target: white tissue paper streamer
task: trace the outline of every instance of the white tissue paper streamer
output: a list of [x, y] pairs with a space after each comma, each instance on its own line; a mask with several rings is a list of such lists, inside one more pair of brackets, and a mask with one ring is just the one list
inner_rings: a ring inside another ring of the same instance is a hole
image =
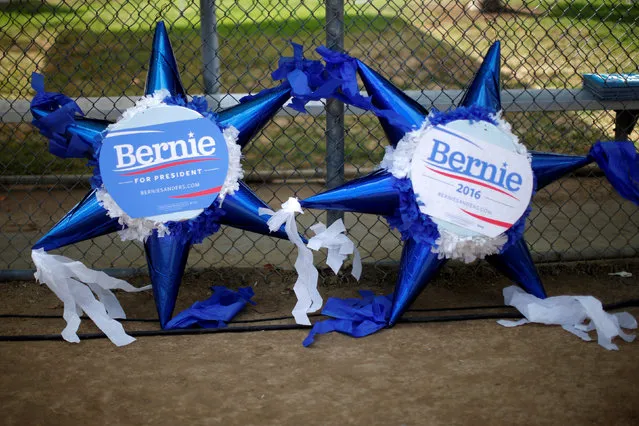
[[267, 223], [271, 232], [279, 230], [282, 225], [285, 224], [285, 230], [290, 241], [294, 243], [298, 249], [298, 255], [295, 263], [295, 267], [298, 277], [293, 289], [297, 298], [297, 303], [292, 312], [297, 324], [312, 325], [307, 314], [314, 312], [320, 309], [323, 303], [322, 298], [317, 289], [318, 279], [319, 274], [313, 263], [313, 255], [310, 249], [306, 247], [298, 232], [295, 217], [295, 213], [303, 213], [299, 201], [295, 198], [289, 198], [286, 202], [282, 204], [282, 208], [276, 212], [270, 209], [262, 208], [258, 210], [258, 215], [270, 215], [271, 217]]
[[[498, 254], [507, 240], [507, 236], [502, 234], [494, 238], [483, 236], [462, 237], [439, 228], [440, 238], [436, 241], [432, 251], [439, 254], [438, 258], [457, 259], [469, 264], [477, 259], [482, 259], [489, 255]], [[417, 147], [426, 132], [430, 131], [432, 127], [427, 117], [419, 129], [406, 133], [402, 139], [397, 143], [396, 148], [387, 145], [385, 155], [380, 164], [380, 168], [385, 169], [398, 179], [410, 177], [412, 158]], [[512, 139], [517, 153], [528, 155], [529, 162], [532, 159], [525, 146], [520, 143], [518, 137], [512, 133], [510, 124], [501, 117], [501, 111], [492, 117], [497, 123], [497, 127], [505, 133]]]
[[607, 275], [612, 276], [618, 276], [622, 278], [628, 278], [633, 276], [632, 273], [625, 271], [622, 271], [618, 272], [610, 273]]
[[516, 286], [511, 286], [503, 289], [505, 304], [516, 307], [526, 318], [517, 321], [499, 320], [499, 324], [506, 327], [514, 327], [532, 322], [550, 325], [561, 325], [563, 329], [587, 341], [593, 340], [587, 333], [596, 329], [598, 340], [598, 344], [609, 350], [618, 350], [618, 346], [611, 342], [614, 337], [618, 336], [627, 342], [631, 342], [635, 339], [635, 335], [625, 333], [621, 328], [632, 329], [637, 329], [637, 321], [632, 315], [626, 312], [611, 314], [605, 312], [601, 302], [593, 296], [558, 296], [541, 299], [528, 293]]
[[[81, 321], [80, 317], [84, 311], [105, 335], [117, 346], [125, 346], [136, 340], [127, 334], [120, 323], [114, 320], [118, 318], [127, 318], [117, 299], [111, 290], [118, 289], [128, 292], [137, 292], [150, 289], [151, 285], [139, 288], [134, 287], [125, 281], [110, 277], [106, 273], [89, 269], [80, 262], [72, 260], [63, 256], [47, 254], [44, 249], [32, 250], [32, 257], [37, 270], [35, 274], [36, 280], [47, 285], [58, 297], [64, 304], [64, 310], [63, 317], [68, 324], [61, 334], [66, 341], [76, 343], [80, 342], [77, 332]], [[95, 298], [94, 293], [98, 296], [99, 301]]]
[[352, 275], [359, 281], [362, 270], [361, 256], [358, 250], [350, 239], [345, 235], [346, 231], [343, 221], [340, 219], [331, 224], [328, 228], [322, 223], [314, 224], [310, 229], [314, 231], [316, 235], [310, 239], [307, 245], [311, 250], [317, 251], [326, 247], [328, 251], [326, 263], [333, 271], [337, 275], [344, 261], [348, 255], [353, 254]]

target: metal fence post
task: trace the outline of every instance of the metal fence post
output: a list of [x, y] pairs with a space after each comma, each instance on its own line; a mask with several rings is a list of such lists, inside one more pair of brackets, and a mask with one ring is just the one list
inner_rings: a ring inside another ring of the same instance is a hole
[[[344, 104], [334, 99], [328, 99], [326, 105], [326, 167], [327, 171], [326, 180], [326, 185], [329, 189], [338, 186], [344, 182]], [[326, 0], [326, 44], [328, 48], [343, 52], [344, 44], [344, 0]], [[328, 211], [327, 214], [327, 220], [329, 225], [335, 221], [343, 217], [343, 212]]]
[[205, 94], [216, 94], [219, 90], [219, 58], [218, 53], [219, 45], [218, 41], [215, 0], [200, 0], [201, 34], [202, 50], [203, 68], [204, 90]]

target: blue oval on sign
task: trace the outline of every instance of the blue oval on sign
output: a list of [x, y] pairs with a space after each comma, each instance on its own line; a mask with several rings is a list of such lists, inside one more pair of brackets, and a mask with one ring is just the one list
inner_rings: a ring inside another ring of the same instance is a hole
[[132, 218], [152, 218], [159, 221], [187, 219], [194, 217], [214, 202], [224, 183], [228, 169], [228, 152], [222, 132], [215, 124], [198, 113], [183, 107], [162, 105], [144, 110], [125, 122], [119, 122], [105, 135], [99, 156], [100, 171], [106, 189], [119, 206]]

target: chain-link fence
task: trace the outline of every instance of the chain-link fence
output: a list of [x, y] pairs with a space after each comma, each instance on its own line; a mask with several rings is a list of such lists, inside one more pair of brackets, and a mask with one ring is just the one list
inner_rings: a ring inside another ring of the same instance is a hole
[[[0, 112], [0, 269], [7, 271], [31, 269], [30, 246], [85, 195], [89, 170], [82, 160], [61, 160], [48, 153], [46, 141], [29, 123], [30, 75], [34, 70], [46, 75], [47, 90], [90, 99], [94, 106], [85, 112], [90, 117], [118, 116], [117, 103], [124, 97], [136, 99], [143, 91], [154, 26], [158, 20], [166, 21], [185, 87], [190, 94], [220, 93], [220, 101], [275, 85], [269, 76], [281, 54], [290, 55], [289, 39], [304, 44], [306, 57], [317, 58], [314, 48], [323, 44], [344, 49], [380, 71], [402, 89], [412, 91], [425, 105], [449, 106], [460, 100], [460, 91], [469, 83], [490, 43], [502, 40], [502, 83], [507, 101], [505, 117], [529, 149], [584, 155], [594, 141], [614, 138], [616, 110], [639, 110], [639, 102], [607, 104], [591, 100], [580, 90], [582, 73], [637, 72], [639, 58], [639, 3], [629, 0], [490, 1], [440, 0], [325, 0], [270, 1], [217, 0], [185, 1], [100, 0], [0, 1]], [[387, 144], [376, 118], [370, 115], [340, 114], [340, 105], [328, 105], [329, 114], [294, 115], [282, 110], [245, 151], [244, 166], [247, 182], [274, 208], [293, 194], [304, 198], [325, 188], [327, 172], [333, 183], [340, 181], [342, 164], [346, 181], [377, 166]], [[537, 260], [578, 259], [635, 256], [639, 250], [638, 209], [618, 197], [593, 168], [564, 179], [537, 193], [526, 237]], [[288, 268], [291, 244], [225, 227], [191, 252], [190, 267], [232, 266]], [[65, 248], [61, 252], [97, 268], [142, 268], [145, 264], [142, 246], [108, 235]], [[345, 221], [367, 262], [397, 261], [401, 250], [398, 238], [380, 218], [347, 214]], [[302, 227], [326, 218], [322, 211], [301, 216]]]

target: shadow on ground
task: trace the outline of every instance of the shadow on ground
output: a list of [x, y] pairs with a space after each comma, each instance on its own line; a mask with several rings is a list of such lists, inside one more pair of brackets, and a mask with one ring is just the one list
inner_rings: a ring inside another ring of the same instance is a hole
[[[354, 15], [346, 15], [345, 20], [346, 35], [345, 44], [346, 50], [361, 58], [365, 58], [402, 88], [459, 88], [466, 84], [476, 68], [476, 61], [449, 43], [444, 43], [397, 17]], [[46, 66], [43, 70], [47, 76], [53, 90], [60, 91], [70, 96], [99, 96], [140, 95], [143, 91], [147, 65], [153, 35], [152, 31], [108, 31], [96, 33], [90, 30], [62, 30], [46, 54]], [[221, 23], [218, 27], [221, 70], [219, 81], [224, 92], [248, 92], [273, 85], [270, 75], [281, 55], [293, 55], [288, 40], [304, 44], [309, 57], [318, 57], [313, 50], [325, 42], [324, 20], [315, 18], [299, 19], [292, 17], [285, 20], [272, 19], [261, 22]], [[177, 27], [168, 28], [185, 86], [190, 93], [202, 93], [200, 28], [185, 28]]]

